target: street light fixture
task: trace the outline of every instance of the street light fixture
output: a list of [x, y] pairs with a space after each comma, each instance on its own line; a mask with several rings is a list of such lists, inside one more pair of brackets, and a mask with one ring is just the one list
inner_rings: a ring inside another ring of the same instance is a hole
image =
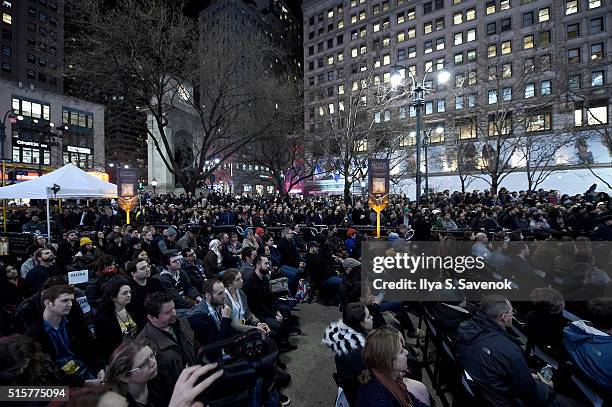
[[158, 184], [158, 181], [154, 178], [150, 183], [153, 188], [153, 193], [155, 196], [156, 192], [156, 188]]
[[[415, 108], [416, 112], [416, 202], [417, 206], [420, 206], [421, 198], [421, 171], [422, 125], [422, 110], [425, 104], [424, 98], [427, 93], [431, 93], [431, 90], [427, 88], [426, 83], [427, 74], [431, 72], [433, 65], [428, 68], [424, 74], [422, 81], [419, 81], [408, 67], [401, 65], [394, 65], [395, 72], [391, 78], [391, 83], [394, 88], [399, 87], [406, 80], [405, 75], [400, 75], [399, 70], [407, 71], [410, 79], [409, 87], [412, 100], [412, 104]], [[447, 83], [450, 77], [450, 73], [442, 69], [438, 74], [438, 83]]]

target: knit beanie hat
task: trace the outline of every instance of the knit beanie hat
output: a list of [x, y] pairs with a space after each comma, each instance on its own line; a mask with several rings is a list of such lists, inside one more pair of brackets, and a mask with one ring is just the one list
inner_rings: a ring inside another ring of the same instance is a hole
[[84, 247], [82, 246], [89, 244], [93, 244], [92, 240], [88, 237], [82, 237], [80, 240], [80, 247]]

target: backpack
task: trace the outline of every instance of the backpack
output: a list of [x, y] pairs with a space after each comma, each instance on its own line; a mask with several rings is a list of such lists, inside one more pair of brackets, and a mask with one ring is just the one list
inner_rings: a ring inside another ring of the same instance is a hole
[[299, 303], [307, 302], [310, 295], [310, 286], [309, 282], [305, 279], [300, 279], [298, 285], [298, 287], [296, 293], [294, 297], [296, 301], [301, 302]]

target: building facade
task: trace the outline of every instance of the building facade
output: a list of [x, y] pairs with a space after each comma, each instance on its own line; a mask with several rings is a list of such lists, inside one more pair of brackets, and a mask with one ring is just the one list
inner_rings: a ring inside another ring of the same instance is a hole
[[68, 163], [72, 163], [87, 171], [104, 171], [104, 106], [30, 86], [26, 87], [2, 80], [0, 84], [0, 111], [12, 113], [12, 117], [6, 124], [5, 159], [10, 162], [9, 169], [34, 174], [40, 169], [45, 173]]
[[[429, 154], [428, 167], [431, 189], [459, 189], [458, 173], [463, 157], [474, 153], [471, 173], [482, 177], [493, 142], [501, 134], [512, 134], [512, 140], [536, 138], [542, 143], [570, 135], [575, 138], [556, 149], [547, 169], [554, 167], [559, 173], [544, 178], [539, 187], [557, 189], [560, 181], [574, 192], [583, 192], [585, 183], [597, 181], [590, 171], [612, 178], [612, 141], [610, 137], [610, 107], [612, 2], [605, 0], [495, 0], [487, 1], [465, 0], [311, 0], [304, 3], [304, 57], [305, 131], [319, 143], [325, 143], [327, 135], [322, 123], [331, 113], [341, 117], [351, 96], [363, 91], [366, 84], [362, 78], [368, 74], [368, 86], [392, 88], [392, 76], [397, 74], [406, 79], [414, 77], [427, 88], [423, 109], [423, 134]], [[399, 120], [409, 127], [398, 145], [414, 149], [416, 112], [409, 97], [400, 97], [370, 116], [374, 126]], [[510, 172], [501, 185], [513, 189], [526, 189], [525, 158], [513, 147], [502, 160]], [[398, 183], [396, 191], [414, 195], [413, 175]], [[488, 189], [489, 183], [472, 177], [470, 189]], [[450, 73], [449, 83], [439, 82], [436, 77], [441, 70]], [[324, 189], [334, 191], [327, 176]], [[505, 123], [498, 126], [502, 110]]]
[[35, 88], [59, 93], [63, 93], [63, 43], [64, 39], [63, 8], [63, 0], [2, 0], [0, 4], [0, 44], [2, 51], [0, 58], [0, 78], [28, 87], [32, 84]]

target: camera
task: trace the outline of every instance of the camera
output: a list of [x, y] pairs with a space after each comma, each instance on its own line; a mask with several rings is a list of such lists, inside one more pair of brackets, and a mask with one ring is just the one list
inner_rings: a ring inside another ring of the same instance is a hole
[[205, 364], [213, 362], [218, 362], [218, 368], [224, 371], [223, 375], [217, 380], [196, 399], [208, 406], [217, 407], [235, 407], [247, 405], [256, 385], [257, 379], [263, 379], [264, 384], [274, 381], [275, 367], [275, 361], [278, 354], [278, 349], [273, 340], [256, 330], [251, 330], [237, 335], [229, 339], [213, 343], [202, 347], [199, 356], [200, 363]]

